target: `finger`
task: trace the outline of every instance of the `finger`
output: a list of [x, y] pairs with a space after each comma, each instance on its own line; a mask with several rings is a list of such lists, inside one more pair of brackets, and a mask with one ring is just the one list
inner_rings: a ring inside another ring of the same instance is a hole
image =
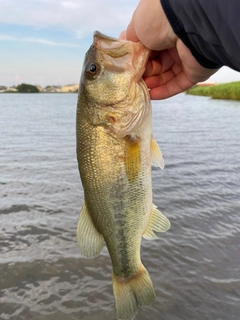
[[161, 57], [157, 60], [149, 61], [147, 65], [147, 70], [144, 74], [144, 79], [149, 89], [150, 88], [151, 89], [167, 83], [174, 80], [178, 82], [179, 80], [179, 74], [183, 74], [183, 78], [184, 76], [187, 80], [188, 79], [185, 73], [184, 73], [182, 65], [174, 61], [168, 53], [168, 51], [164, 51], [160, 53]]
[[159, 100], [166, 99], [170, 97], [171, 97], [171, 96], [166, 86], [160, 86], [162, 87], [155, 88], [149, 91], [150, 96], [151, 100]]
[[136, 34], [135, 29], [134, 23], [132, 19], [128, 26], [126, 30], [126, 40], [129, 40], [135, 42], [139, 42], [139, 40]]
[[154, 100], [163, 99], [171, 97], [188, 89], [192, 87], [195, 83], [190, 81], [183, 72], [179, 73], [177, 76], [172, 72], [170, 71], [165, 73], [160, 76], [155, 76], [145, 79], [145, 81], [150, 91], [149, 91], [151, 99]]
[[145, 76], [159, 75], [171, 69], [178, 67], [182, 69], [181, 65], [178, 62], [179, 59], [176, 59], [178, 57], [173, 57], [170, 51], [171, 50], [164, 50], [162, 51], [156, 52], [152, 52], [149, 61], [148, 61], [144, 75]]
[[148, 88], [151, 89], [165, 85], [170, 82], [174, 80], [175, 76], [172, 70], [168, 70], [168, 71], [160, 75], [156, 75], [149, 77], [145, 77], [144, 80]]
[[162, 63], [160, 61], [156, 60], [149, 60], [147, 63], [146, 68], [144, 73], [144, 77], [147, 77], [161, 74], [162, 72]]
[[125, 30], [121, 32], [119, 36], [119, 39], [122, 40], [126, 40], [126, 30]]

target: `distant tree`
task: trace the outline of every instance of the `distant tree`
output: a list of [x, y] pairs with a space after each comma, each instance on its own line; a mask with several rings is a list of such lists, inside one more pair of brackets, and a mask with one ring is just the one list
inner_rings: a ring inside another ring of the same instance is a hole
[[38, 93], [39, 91], [39, 89], [35, 86], [29, 84], [25, 84], [23, 83], [21, 84], [16, 87], [19, 92], [22, 93]]

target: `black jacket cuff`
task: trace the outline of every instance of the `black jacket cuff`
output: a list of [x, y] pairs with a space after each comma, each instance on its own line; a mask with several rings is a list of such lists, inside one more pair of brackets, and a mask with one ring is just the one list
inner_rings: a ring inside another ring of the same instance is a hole
[[211, 61], [200, 54], [196, 49], [190, 39], [187, 32], [185, 31], [184, 26], [179, 19], [178, 19], [169, 2], [169, 0], [160, 0], [162, 7], [171, 26], [174, 32], [190, 50], [192, 54], [198, 62], [201, 65], [206, 68], [211, 69], [217, 69], [223, 66], [222, 64], [216, 63], [212, 61]]

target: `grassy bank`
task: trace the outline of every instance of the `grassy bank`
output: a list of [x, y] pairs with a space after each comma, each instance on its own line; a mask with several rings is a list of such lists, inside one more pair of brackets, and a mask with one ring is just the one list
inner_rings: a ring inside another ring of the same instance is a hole
[[225, 99], [240, 100], [240, 82], [231, 82], [233, 83], [221, 84], [213, 86], [196, 86], [186, 91], [187, 94], [202, 96], [209, 96], [215, 99]]

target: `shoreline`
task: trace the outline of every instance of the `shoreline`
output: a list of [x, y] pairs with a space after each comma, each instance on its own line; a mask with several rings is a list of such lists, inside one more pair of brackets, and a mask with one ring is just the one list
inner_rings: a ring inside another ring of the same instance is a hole
[[212, 98], [213, 99], [231, 100], [240, 101], [240, 81], [236, 82], [233, 82], [224, 84], [220, 84], [212, 86], [204, 85], [197, 85], [191, 88], [186, 91], [186, 94], [200, 96], [207, 96]]
[[34, 85], [23, 83], [21, 84], [16, 86], [8, 87], [0, 85], [0, 93], [49, 93], [77, 93], [79, 88], [79, 84], [71, 84], [63, 86], [63, 85], [59, 86], [53, 85], [49, 85], [45, 87], [41, 87], [40, 85]]
[[0, 94], [76, 94], [79, 92], [70, 92], [72, 91], [66, 92], [22, 92], [16, 91], [12, 92], [10, 91], [8, 92], [0, 92]]

